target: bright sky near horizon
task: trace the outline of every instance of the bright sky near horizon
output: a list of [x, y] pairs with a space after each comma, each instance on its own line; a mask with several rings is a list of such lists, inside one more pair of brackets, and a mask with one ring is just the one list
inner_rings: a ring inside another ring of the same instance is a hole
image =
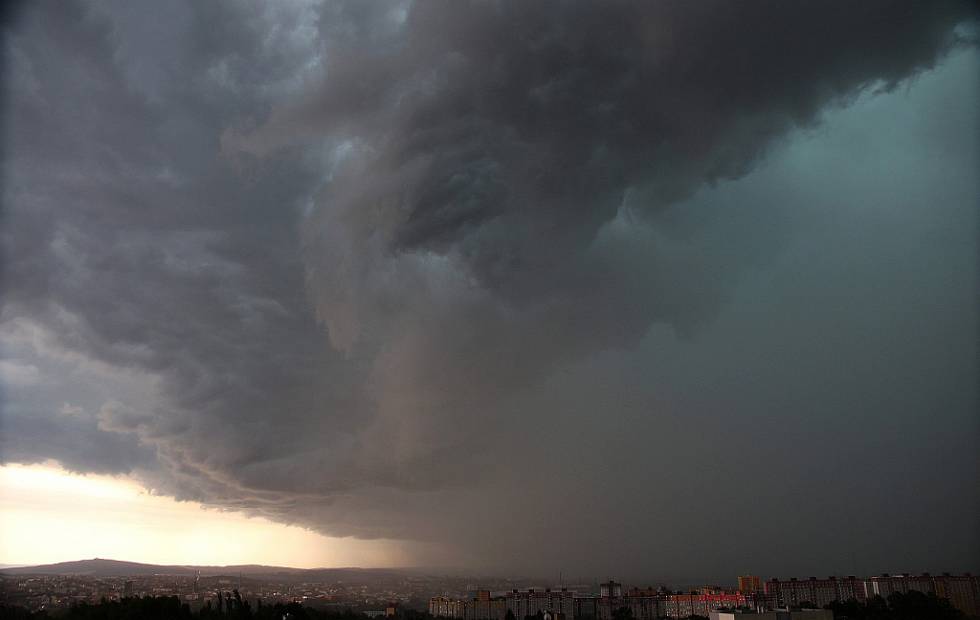
[[195, 502], [183, 502], [150, 493], [126, 477], [73, 474], [53, 462], [36, 465], [0, 465], [0, 564], [31, 565], [98, 557], [151, 563], [217, 565], [252, 563], [304, 567], [372, 566], [377, 567], [405, 565], [408, 560], [397, 542], [327, 537], [305, 529], [276, 523], [240, 513], [210, 510]]

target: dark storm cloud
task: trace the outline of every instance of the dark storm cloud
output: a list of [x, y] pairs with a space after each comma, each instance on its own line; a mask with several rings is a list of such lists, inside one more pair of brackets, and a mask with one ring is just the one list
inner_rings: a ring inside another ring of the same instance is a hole
[[[466, 350], [479, 351], [495, 393], [549, 370], [555, 360], [633, 341], [658, 319], [688, 330], [716, 309], [728, 275], [678, 272], [670, 257], [651, 244], [603, 244], [596, 236], [619, 212], [644, 220], [708, 182], [744, 175], [774, 139], [792, 127], [812, 125], [825, 105], [843, 102], [864, 87], [891, 89], [900, 79], [931, 65], [956, 40], [952, 30], [965, 7], [881, 3], [858, 7], [772, 4], [679, 6], [674, 4], [420, 4], [408, 13], [404, 27], [386, 40], [343, 39], [327, 47], [324, 85], [300, 103], [277, 107], [269, 123], [252, 133], [226, 135], [226, 147], [262, 154], [282, 144], [329, 139], [345, 157], [322, 192], [305, 241], [311, 288], [334, 345], [350, 350], [363, 331], [431, 331], [408, 355], [432, 344], [423, 363], [442, 385], [431, 388], [441, 394], [471, 379], [455, 376]], [[441, 308], [457, 304], [450, 317], [427, 324], [395, 327], [398, 317], [431, 317], [430, 301]], [[426, 291], [432, 273], [441, 291]]]
[[[684, 419], [710, 430], [747, 413], [674, 411], [646, 383], [667, 389], [662, 380], [623, 368], [611, 350], [638, 351], [636, 364], [682, 385], [695, 380], [647, 350], [652, 325], [687, 334], [703, 332], [734, 296], [745, 271], [770, 263], [807, 211], [792, 192], [731, 194], [737, 216], [696, 200], [697, 192], [748, 175], [769, 151], [863, 93], [889, 91], [939, 62], [967, 36], [968, 5], [956, 3], [422, 3], [241, 4], [34, 4], [5, 30], [4, 267], [5, 380], [26, 383], [5, 395], [0, 458], [9, 461], [55, 458], [76, 469], [134, 472], [159, 491], [306, 525], [330, 534], [445, 540], [459, 561], [550, 567], [556, 562], [650, 571], [647, 555], [665, 547], [662, 531], [700, 522], [705, 505], [690, 498], [671, 515], [647, 495], [631, 498], [626, 476], [652, 477], [674, 499], [699, 480], [730, 484], [728, 476], [683, 460]], [[612, 551], [545, 557], [565, 539]], [[607, 394], [616, 370], [628, 378], [619, 397]], [[32, 391], [32, 367], [56, 385]], [[678, 446], [649, 456], [650, 437]], [[975, 186], [965, 186], [950, 205], [975, 198]], [[970, 150], [944, 156], [955, 163], [976, 157]], [[667, 343], [669, 349], [683, 368], [684, 346]], [[676, 480], [653, 475], [680, 464]], [[731, 566], [732, 557], [721, 553], [710, 566]], [[807, 463], [787, 461], [802, 476]], [[723, 446], [717, 434], [700, 444]]]

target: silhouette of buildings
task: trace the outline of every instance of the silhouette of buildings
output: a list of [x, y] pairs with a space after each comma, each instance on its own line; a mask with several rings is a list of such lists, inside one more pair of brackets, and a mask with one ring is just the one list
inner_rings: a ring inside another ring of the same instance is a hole
[[[515, 620], [538, 617], [554, 620], [612, 620], [627, 612], [635, 620], [656, 620], [662, 618], [686, 618], [693, 615], [704, 616], [733, 609], [749, 612], [733, 616], [742, 620], [754, 617], [776, 620], [824, 620], [821, 608], [836, 601], [856, 600], [861, 603], [875, 596], [886, 598], [891, 594], [918, 591], [949, 600], [950, 604], [968, 616], [976, 616], [980, 607], [980, 578], [970, 575], [883, 575], [864, 579], [855, 576], [799, 579], [793, 578], [786, 580], [775, 578], [762, 582], [760, 577], [750, 575], [738, 577], [738, 589], [733, 591], [710, 587], [686, 593], [635, 587], [625, 591], [619, 582], [611, 581], [600, 584], [598, 597], [593, 594], [579, 595], [565, 588], [521, 591], [516, 589], [496, 597], [488, 590], [479, 590], [469, 599], [460, 600], [436, 596], [429, 601], [429, 612], [434, 616], [467, 620], [506, 620], [509, 612]], [[785, 610], [811, 606], [819, 609], [813, 613], [808, 610], [790, 612]], [[731, 616], [722, 614], [717, 617], [722, 620]]]

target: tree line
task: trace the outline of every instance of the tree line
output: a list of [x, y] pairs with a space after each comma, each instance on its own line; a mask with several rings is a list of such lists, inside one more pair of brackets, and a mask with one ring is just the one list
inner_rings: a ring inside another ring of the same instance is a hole
[[[219, 595], [213, 602], [209, 600], [199, 609], [195, 610], [175, 596], [143, 596], [127, 597], [117, 600], [103, 600], [96, 604], [82, 602], [65, 609], [43, 610], [33, 612], [21, 607], [0, 604], [0, 620], [190, 620], [194, 619], [205, 620], [366, 620], [366, 615], [351, 609], [316, 609], [297, 602], [267, 604], [258, 599], [253, 603], [244, 598], [236, 591]], [[399, 609], [399, 620], [435, 620], [429, 613], [409, 609]]]
[[[365, 620], [364, 614], [350, 609], [315, 609], [296, 602], [264, 604], [259, 599], [253, 605], [236, 591], [218, 596], [214, 603], [208, 601], [200, 610], [193, 610], [175, 596], [163, 596], [127, 597], [120, 600], [104, 600], [97, 604], [79, 603], [67, 609], [32, 612], [24, 608], [0, 604], [0, 620], [44, 620], [51, 619], [80, 620], [237, 620], [241, 619], [272, 620]], [[855, 601], [835, 602], [825, 607], [833, 611], [835, 620], [964, 620], [966, 616], [951, 605], [949, 601], [930, 594], [912, 591], [906, 594], [895, 593], [886, 598], [874, 597], [865, 602]], [[400, 607], [397, 620], [435, 620], [429, 613]], [[628, 606], [615, 611], [613, 620], [633, 620], [633, 615]], [[536, 614], [523, 620], [543, 620], [543, 614]], [[509, 610], [507, 620], [516, 620]], [[701, 616], [693, 616], [688, 620], [702, 620]]]

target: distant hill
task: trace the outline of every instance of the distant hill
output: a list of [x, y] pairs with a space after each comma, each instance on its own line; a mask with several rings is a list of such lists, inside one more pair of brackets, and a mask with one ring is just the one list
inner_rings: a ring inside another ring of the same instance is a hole
[[241, 575], [256, 578], [269, 578], [317, 581], [342, 581], [352, 583], [364, 583], [404, 577], [409, 571], [396, 569], [332, 568], [302, 569], [298, 568], [256, 565], [205, 566], [181, 565], [159, 565], [95, 558], [96, 559], [63, 562], [43, 565], [0, 569], [0, 574], [13, 575], [86, 575], [100, 577], [150, 575], [195, 575], [199, 571], [202, 576], [234, 576]]

